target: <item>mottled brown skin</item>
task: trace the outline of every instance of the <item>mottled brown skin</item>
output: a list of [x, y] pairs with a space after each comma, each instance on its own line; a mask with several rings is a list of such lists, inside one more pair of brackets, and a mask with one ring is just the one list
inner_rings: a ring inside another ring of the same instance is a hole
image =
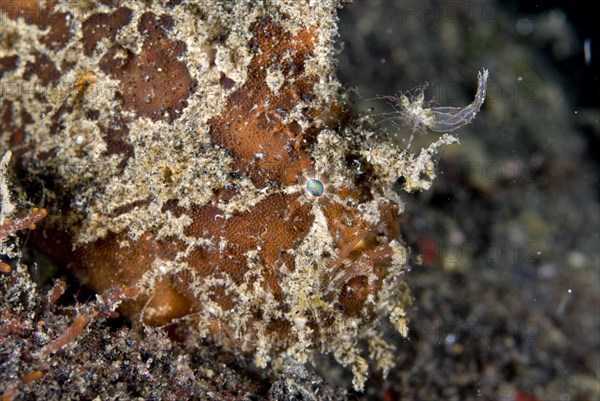
[[0, 9], [13, 19], [20, 17], [30, 24], [34, 24], [43, 29], [49, 28], [48, 33], [43, 37], [42, 42], [49, 50], [57, 50], [63, 48], [66, 43], [71, 37], [69, 30], [69, 24], [67, 16], [71, 16], [69, 12], [64, 12], [56, 8], [57, 0], [49, 0], [45, 6], [41, 5], [37, 0], [9, 0], [0, 2]]
[[[122, 90], [122, 104], [124, 109], [133, 111], [140, 116], [145, 116], [155, 121], [159, 120], [172, 121], [187, 105], [186, 99], [195, 89], [195, 83], [185, 65], [177, 59], [186, 49], [184, 42], [170, 40], [167, 33], [173, 26], [172, 17], [165, 15], [158, 17], [147, 11], [142, 17], [138, 25], [138, 31], [146, 35], [141, 54], [135, 55], [128, 52], [124, 56], [119, 46], [113, 46], [102, 58], [100, 62], [100, 69], [120, 81]], [[128, 22], [128, 9], [120, 8], [109, 19], [114, 24]], [[88, 30], [83, 32], [86, 49], [95, 43], [98, 31]], [[110, 37], [114, 30], [109, 30], [104, 37]], [[100, 21], [92, 21], [92, 25], [101, 23]], [[96, 17], [92, 16], [86, 22]]]
[[[68, 26], [65, 18], [69, 13], [55, 11], [56, 1], [49, 1], [46, 7], [42, 7], [36, 0], [17, 0], [13, 1], [4, 1], [0, 3], [0, 10], [6, 13], [9, 18], [23, 18], [27, 23], [36, 25], [42, 29], [50, 28], [41, 41], [48, 52], [54, 51], [62, 48], [70, 37]], [[19, 117], [14, 114], [12, 102], [3, 98], [0, 104], [0, 118], [2, 122], [2, 134], [10, 133], [10, 141], [14, 146], [25, 142], [25, 125], [31, 121], [27, 112], [23, 109]], [[22, 82], [27, 82], [31, 76], [35, 75], [39, 78], [42, 85], [53, 85], [60, 76], [61, 72], [45, 53], [35, 52], [35, 62], [27, 62]], [[0, 78], [7, 72], [15, 69], [20, 60], [18, 56], [8, 56], [0, 59]], [[4, 38], [5, 42], [0, 45], [10, 48], [13, 38], [9, 37]], [[23, 87], [15, 84], [14, 88], [4, 86], [2, 90], [13, 90], [22, 91]], [[14, 122], [20, 120], [20, 124]]]
[[[234, 159], [236, 175], [249, 177], [258, 188], [296, 185], [304, 172], [314, 168], [311, 151], [320, 130], [327, 127], [335, 129], [344, 117], [342, 104], [333, 104], [329, 110], [305, 109], [302, 114], [309, 123], [306, 129], [296, 122], [284, 123], [284, 118], [301, 100], [312, 97], [319, 77], [305, 74], [305, 62], [314, 50], [316, 35], [310, 28], [291, 34], [268, 18], [254, 24], [250, 45], [253, 57], [248, 67], [248, 80], [229, 94], [223, 113], [210, 121], [210, 137], [214, 144], [226, 149]], [[284, 250], [298, 246], [306, 236], [314, 220], [310, 203], [301, 192], [269, 195], [250, 211], [238, 213], [226, 220], [216, 205], [219, 200], [227, 200], [238, 193], [238, 188], [231, 184], [215, 192], [212, 204], [182, 208], [175, 199], [163, 208], [164, 213], [190, 216], [194, 222], [186, 228], [185, 235], [196, 238], [226, 238], [226, 249], [195, 248], [185, 261], [200, 277], [215, 277], [226, 272], [238, 285], [244, 278], [247, 253], [260, 245], [259, 257], [265, 266], [263, 287], [278, 299], [283, 298], [279, 280], [281, 265], [294, 270], [294, 258]], [[166, 15], [159, 16], [147, 12], [137, 27], [146, 37], [140, 54], [123, 53], [117, 46], [110, 48], [101, 59], [100, 68], [119, 82], [122, 109], [134, 112], [135, 116], [171, 122], [187, 107], [187, 100], [196, 90], [195, 83], [185, 65], [176, 58], [187, 51], [185, 44], [170, 39], [168, 35], [174, 21]], [[368, 295], [380, 287], [391, 259], [391, 250], [386, 241], [377, 241], [376, 236], [385, 236], [387, 241], [397, 238], [397, 209], [392, 203], [382, 207], [382, 219], [378, 225], [368, 224], [356, 208], [325, 199], [320, 206], [327, 219], [330, 232], [339, 250], [331, 265], [333, 273], [344, 271], [335, 284], [340, 290], [337, 306], [350, 317], [363, 312]], [[111, 234], [101, 240], [72, 249], [71, 233], [49, 227], [33, 239], [37, 247], [64, 263], [84, 283], [100, 293], [114, 287], [134, 287], [155, 259], [172, 260], [186, 245], [176, 238], [157, 239], [152, 231], [135, 240], [128, 238], [125, 233]], [[198, 311], [202, 308], [189, 289], [189, 278], [184, 272], [161, 279], [152, 293], [124, 303], [121, 310], [128, 316], [154, 326], [161, 326]], [[95, 43], [102, 38], [114, 38], [121, 25], [129, 21], [130, 11], [118, 7], [112, 14], [94, 14], [81, 24], [86, 55], [97, 51]], [[121, 154], [124, 166], [133, 151], [128, 139], [127, 119], [115, 112], [112, 124], [97, 123], [107, 139], [108, 154]], [[50, 86], [58, 79], [64, 66], [56, 66], [41, 51], [23, 76], [25, 81], [34, 75]], [[374, 198], [362, 177], [358, 175], [343, 188], [331, 189], [327, 196], [364, 202]], [[67, 34], [60, 19], [32, 19], [28, 23], [51, 27], [46, 41], [47, 51], [55, 50]], [[24, 142], [24, 127], [12, 125], [11, 103], [3, 102], [0, 112], [4, 122], [3, 134], [12, 135], [14, 143]], [[286, 78], [276, 94], [266, 83], [267, 70], [274, 67]], [[61, 116], [78, 108], [77, 104], [67, 102], [57, 109], [52, 117], [57, 134], [61, 129]], [[225, 310], [232, 307], [232, 301], [223, 288], [214, 288], [213, 297]], [[287, 324], [275, 322], [270, 327], [285, 337]], [[2, 70], [13, 68], [14, 59], [1, 59]], [[236, 82], [222, 75], [222, 85], [232, 87]], [[83, 93], [88, 86], [83, 75], [78, 89]], [[368, 273], [373, 271], [379, 279], [369, 283]], [[314, 249], [315, 257], [320, 259], [322, 250]], [[16, 18], [20, 12], [9, 11], [11, 17]], [[161, 95], [148, 98], [150, 92]], [[94, 110], [86, 110], [87, 115], [93, 115]], [[264, 157], [257, 158], [256, 153], [264, 153]]]
[[[214, 142], [229, 149], [235, 156], [237, 166], [248, 174], [258, 184], [263, 184], [267, 179], [286, 185], [294, 185], [301, 173], [311, 167], [310, 157], [306, 149], [314, 140], [314, 132], [302, 131], [297, 123], [283, 124], [282, 119], [284, 115], [289, 114], [302, 96], [310, 96], [316, 77], [297, 78], [304, 72], [304, 62], [311, 53], [315, 37], [310, 31], [302, 31], [294, 37], [267, 21], [255, 25], [253, 30], [255, 36], [249, 46], [257, 52], [249, 67], [249, 78], [243, 86], [230, 95], [226, 112], [211, 122], [211, 137]], [[277, 96], [273, 94], [266, 83], [267, 69], [278, 66], [286, 79]], [[258, 153], [264, 153], [265, 157], [261, 159], [254, 157]], [[290, 55], [288, 60], [282, 61], [284, 54]], [[307, 110], [307, 114], [315, 114], [316, 110]]]

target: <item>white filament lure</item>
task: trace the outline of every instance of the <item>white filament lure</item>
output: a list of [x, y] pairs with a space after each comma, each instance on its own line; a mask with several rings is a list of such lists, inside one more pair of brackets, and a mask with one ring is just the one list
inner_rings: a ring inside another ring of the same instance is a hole
[[398, 97], [386, 97], [396, 109], [396, 112], [390, 113], [391, 117], [387, 119], [401, 120], [403, 123], [412, 128], [412, 132], [418, 131], [425, 132], [427, 128], [432, 131], [437, 132], [450, 132], [462, 127], [471, 122], [479, 111], [485, 99], [487, 88], [487, 83], [489, 72], [487, 69], [483, 69], [478, 75], [478, 86], [474, 101], [464, 108], [458, 107], [440, 107], [424, 108], [424, 94], [422, 89], [418, 91], [416, 95], [410, 99], [407, 95], [402, 94]]
[[437, 107], [428, 109], [430, 117], [427, 127], [431, 130], [437, 132], [448, 132], [453, 131], [471, 122], [479, 111], [485, 99], [487, 88], [487, 83], [489, 72], [486, 68], [483, 71], [478, 73], [478, 86], [475, 98], [473, 102], [464, 108], [456, 107]]

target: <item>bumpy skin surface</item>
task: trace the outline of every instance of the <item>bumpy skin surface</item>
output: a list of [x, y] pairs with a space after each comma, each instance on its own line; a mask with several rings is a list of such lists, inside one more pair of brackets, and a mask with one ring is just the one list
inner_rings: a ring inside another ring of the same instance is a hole
[[[396, 328], [406, 335], [404, 312], [407, 296], [401, 279], [407, 255], [398, 238], [398, 220], [403, 205], [390, 188], [401, 169], [398, 152], [349, 127], [333, 68], [336, 1], [301, 2], [293, 0], [264, 2], [174, 1], [158, 2], [109, 1], [70, 3], [2, 2], [2, 27], [0, 31], [0, 74], [5, 92], [0, 100], [1, 150], [11, 148], [25, 189], [42, 200], [49, 214], [44, 229], [36, 230], [35, 246], [63, 263], [86, 284], [100, 293], [115, 287], [138, 287], [139, 296], [121, 306], [129, 317], [149, 325], [189, 324], [206, 334], [217, 334], [232, 346], [255, 353], [259, 367], [277, 355], [306, 360], [313, 348], [334, 353], [339, 362], [353, 365], [356, 388], [361, 388], [368, 368], [356, 344], [363, 337], [384, 371], [392, 367], [391, 347], [377, 336], [378, 320], [388, 314]], [[305, 190], [305, 183], [316, 176], [326, 185], [322, 196], [316, 197]]]

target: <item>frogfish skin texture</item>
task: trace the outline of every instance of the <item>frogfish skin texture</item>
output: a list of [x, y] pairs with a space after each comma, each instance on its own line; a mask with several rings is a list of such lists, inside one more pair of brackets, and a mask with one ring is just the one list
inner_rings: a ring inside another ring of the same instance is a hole
[[274, 358], [309, 359], [313, 351], [331, 352], [340, 363], [353, 366], [355, 388], [362, 389], [368, 366], [359, 344], [361, 338], [384, 371], [393, 366], [392, 347], [381, 338], [379, 326], [384, 318], [406, 336], [405, 308], [409, 301], [403, 278], [407, 253], [399, 237], [399, 219], [404, 206], [391, 188], [397, 176], [388, 169], [399, 152], [359, 127], [341, 100], [340, 88], [334, 72], [333, 43], [336, 33], [336, 1], [280, 1], [248, 2], [171, 0], [154, 2], [108, 1], [74, 3], [23, 1], [1, 2], [0, 69], [4, 95], [0, 97], [1, 151], [11, 149], [19, 181], [31, 200], [49, 211], [45, 222], [32, 236], [34, 246], [68, 268], [82, 282], [100, 294], [115, 287], [135, 288], [137, 296], [122, 303], [120, 311], [134, 321], [153, 326], [183, 324], [192, 326], [203, 335], [216, 335], [242, 351], [253, 353], [260, 367]]

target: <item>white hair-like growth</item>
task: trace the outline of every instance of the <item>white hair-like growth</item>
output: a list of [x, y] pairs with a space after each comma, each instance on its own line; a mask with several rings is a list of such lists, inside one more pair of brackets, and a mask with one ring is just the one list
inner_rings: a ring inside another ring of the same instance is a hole
[[398, 96], [386, 96], [381, 98], [387, 100], [396, 110], [390, 113], [381, 114], [387, 117], [382, 122], [391, 120], [401, 122], [403, 126], [411, 130], [411, 135], [408, 145], [409, 147], [415, 132], [426, 133], [428, 129], [432, 131], [441, 133], [450, 132], [462, 127], [471, 122], [479, 111], [484, 102], [487, 90], [487, 83], [489, 72], [487, 69], [483, 69], [478, 75], [478, 86], [474, 101], [466, 107], [425, 107], [424, 94], [424, 88], [417, 89], [416, 94], [401, 94]]
[[464, 108], [456, 107], [437, 107], [426, 109], [430, 117], [424, 122], [430, 130], [437, 132], [451, 132], [471, 122], [479, 111], [485, 99], [487, 88], [487, 81], [489, 74], [488, 69], [483, 69], [478, 75], [478, 86], [475, 98], [473, 102]]

